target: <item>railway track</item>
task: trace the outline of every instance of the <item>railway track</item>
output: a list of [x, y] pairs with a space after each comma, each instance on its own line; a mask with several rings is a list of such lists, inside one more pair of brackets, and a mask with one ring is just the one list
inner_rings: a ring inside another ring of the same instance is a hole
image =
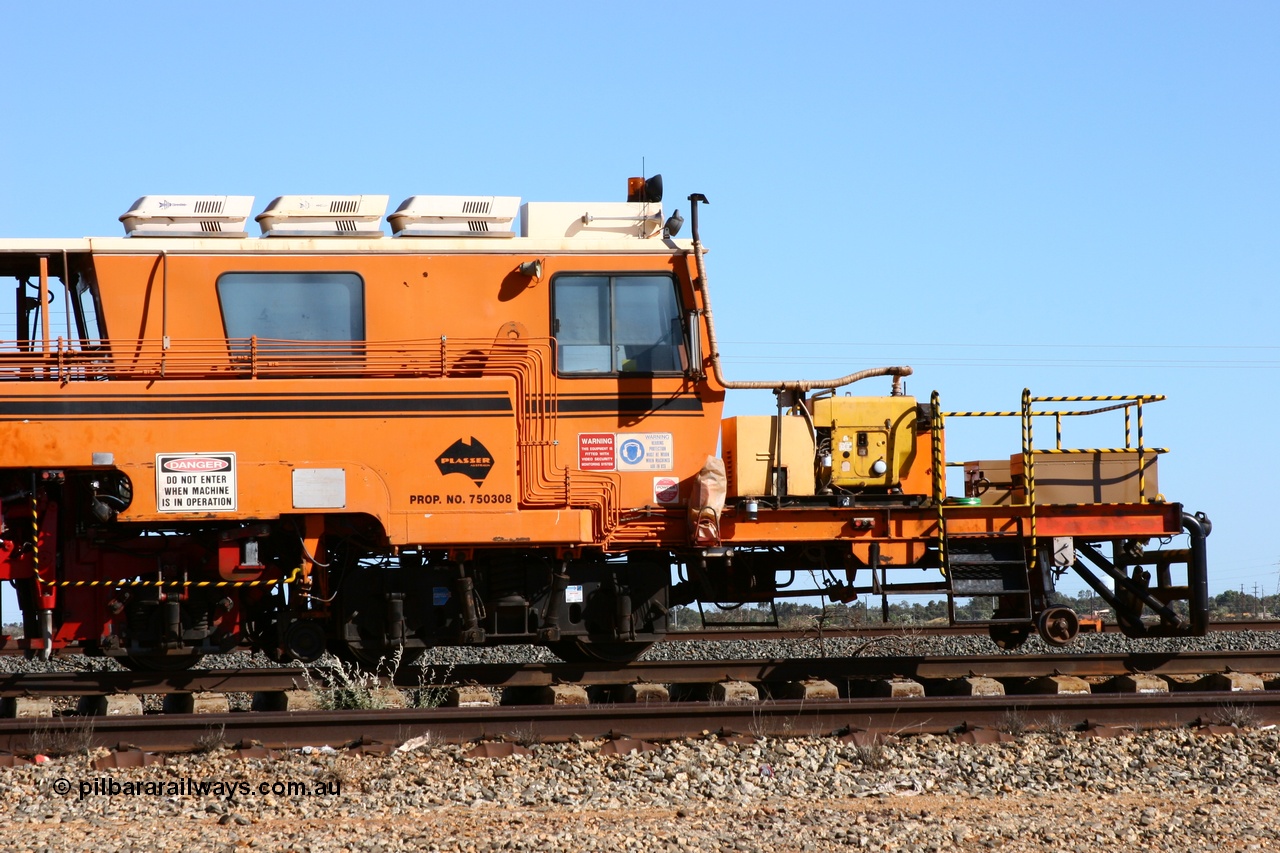
[[[1259, 724], [1280, 723], [1280, 652], [1197, 652], [1177, 654], [1061, 655], [1008, 655], [920, 658], [819, 658], [743, 661], [645, 662], [627, 665], [535, 664], [454, 667], [449, 683], [505, 688], [512, 701], [534, 702], [476, 707], [389, 708], [353, 711], [241, 711], [206, 714], [158, 713], [91, 717], [72, 715], [0, 720], [0, 749], [20, 753], [50, 739], [78, 737], [97, 746], [131, 745], [151, 751], [182, 751], [215, 741], [278, 748], [355, 742], [393, 744], [424, 733], [452, 741], [491, 739], [555, 741], [577, 738], [624, 737], [659, 740], [711, 734], [846, 735], [860, 733], [941, 733], [974, 729], [1031, 728], [1147, 727], [1210, 723], [1234, 715]], [[307, 683], [301, 668], [258, 670], [199, 670], [161, 675], [124, 672], [13, 673], [0, 677], [0, 694], [9, 699], [131, 694], [234, 693], [283, 694]], [[686, 696], [688, 700], [622, 703], [612, 686], [671, 684], [671, 697]], [[747, 701], [697, 699], [726, 684], [749, 684]], [[400, 687], [421, 687], [421, 681], [411, 672], [401, 674]], [[807, 692], [815, 684], [828, 684], [832, 690]], [[988, 683], [983, 695], [973, 688], [977, 680]], [[1155, 693], [1152, 678], [1165, 686]]]
[[[849, 638], [904, 637], [986, 636], [988, 632], [986, 626], [970, 625], [890, 624], [872, 623], [855, 627], [838, 627], [790, 629], [766, 626], [756, 627], [709, 627], [698, 629], [672, 631], [664, 637], [664, 642], [768, 640], [789, 641]], [[1220, 633], [1280, 630], [1280, 620], [1272, 619], [1213, 622], [1208, 627], [1209, 632]], [[25, 655], [30, 651], [23, 647], [19, 638], [0, 636], [0, 655]], [[54, 651], [55, 656], [75, 656], [83, 653], [78, 646], [68, 646]], [[1104, 623], [1100, 633], [1120, 633], [1118, 626], [1112, 623]]]
[[1098, 726], [1127, 728], [1214, 723], [1225, 708], [1246, 713], [1258, 724], [1280, 723], [1280, 690], [1252, 694], [1225, 694], [1214, 692], [1064, 696], [922, 697], [909, 700], [857, 699], [808, 702], [795, 700], [733, 705], [707, 702], [620, 706], [614, 705], [401, 709], [156, 715], [97, 717], [89, 728], [82, 717], [0, 721], [0, 749], [20, 754], [29, 751], [35, 737], [82, 734], [85, 746], [131, 747], [149, 751], [187, 751], [215, 740], [230, 745], [296, 748], [308, 745], [393, 745], [423, 734], [450, 741], [493, 740], [530, 743], [602, 738], [664, 740], [711, 734], [773, 736], [839, 736], [886, 733], [894, 735], [978, 731], [994, 733], [1006, 727], [1096, 730]]
[[[1189, 676], [1232, 673], [1280, 674], [1280, 651], [1160, 653], [854, 657], [697, 661], [642, 661], [625, 664], [544, 663], [459, 665], [448, 668], [445, 684], [434, 682], [414, 667], [403, 670], [385, 684], [407, 689], [456, 685], [474, 685], [504, 688], [528, 688], [570, 684], [591, 687], [637, 684], [701, 684], [732, 680], [767, 685], [822, 679], [843, 686], [857, 682], [904, 678], [935, 682], [976, 676], [1012, 680], [1059, 676], [1106, 678], [1136, 674], [1159, 676]], [[111, 694], [237, 693], [304, 689], [307, 685], [304, 669], [297, 667], [190, 670], [174, 673], [144, 673], [125, 671], [91, 671], [0, 674], [0, 697], [43, 696], [79, 696], [92, 693]]]
[[[745, 627], [711, 628], [675, 631], [666, 636], [668, 641], [765, 640], [782, 640], [900, 636], [942, 637], [949, 636], [987, 636], [988, 630], [985, 625], [871, 624], [852, 627], [840, 627], [789, 629], [764, 626], [757, 628]], [[1208, 625], [1209, 632], [1280, 631], [1280, 619], [1257, 619], [1214, 622]], [[1119, 627], [1113, 623], [1102, 623], [1101, 633], [1121, 633]]]

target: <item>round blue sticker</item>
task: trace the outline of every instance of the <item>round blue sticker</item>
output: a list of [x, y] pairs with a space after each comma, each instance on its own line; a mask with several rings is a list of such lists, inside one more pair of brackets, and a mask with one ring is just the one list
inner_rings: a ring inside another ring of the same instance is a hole
[[624, 463], [632, 465], [639, 463], [643, 460], [645, 453], [644, 448], [641, 442], [635, 439], [628, 439], [622, 443], [618, 451], [621, 459]]

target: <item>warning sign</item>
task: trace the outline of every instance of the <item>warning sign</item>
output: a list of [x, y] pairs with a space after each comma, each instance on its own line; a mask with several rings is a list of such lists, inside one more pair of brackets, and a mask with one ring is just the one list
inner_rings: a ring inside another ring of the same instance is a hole
[[186, 453], [156, 454], [156, 488], [157, 510], [161, 512], [234, 512], [237, 507], [236, 474], [236, 458], [234, 453]]
[[679, 502], [679, 481], [673, 477], [655, 477], [653, 481], [654, 493], [654, 502], [661, 504], [670, 504]]
[[622, 471], [670, 471], [674, 469], [672, 433], [619, 433], [617, 437], [617, 468]]
[[578, 469], [585, 471], [610, 471], [615, 470], [615, 437], [613, 433], [579, 433], [578, 438], [578, 452], [579, 456]]

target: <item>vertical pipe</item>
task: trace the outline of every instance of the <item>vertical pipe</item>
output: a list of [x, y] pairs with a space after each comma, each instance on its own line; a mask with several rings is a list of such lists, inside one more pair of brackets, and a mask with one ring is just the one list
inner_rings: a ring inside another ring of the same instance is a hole
[[[38, 510], [39, 505], [38, 500], [39, 493], [38, 488], [38, 482], [35, 472], [32, 476], [31, 501], [32, 533], [32, 557], [33, 571], [39, 587], [42, 583], [40, 563], [40, 551], [39, 547], [40, 533]], [[43, 596], [43, 589], [39, 593]]]
[[1037, 548], [1034, 477], [1033, 431], [1031, 409], [1031, 397], [1029, 389], [1024, 388], [1022, 400], [1024, 488], [1029, 511], [1029, 524], [1031, 559], [1030, 567], [1034, 567], [1035, 556]]
[[167, 351], [169, 347], [169, 338], [167, 324], [167, 294], [168, 262], [167, 251], [161, 251], [161, 258], [163, 266], [162, 279], [162, 348]]
[[39, 261], [39, 295], [42, 337], [42, 352], [48, 355], [50, 342], [50, 330], [48, 313], [49, 299], [49, 284], [48, 280], [49, 270], [48, 260], [47, 256], [40, 256]]
[[162, 280], [162, 346], [160, 370], [162, 378], [166, 372], [166, 358], [170, 343], [167, 326], [167, 294], [168, 262], [167, 251], [161, 251], [160, 256], [163, 265]]
[[1212, 530], [1211, 522], [1202, 514], [1192, 515], [1184, 512], [1182, 525], [1189, 535], [1189, 543], [1191, 554], [1187, 562], [1187, 580], [1189, 592], [1188, 597], [1191, 634], [1202, 635], [1207, 632], [1208, 616], [1208, 600], [1206, 538]]
[[69, 271], [69, 264], [66, 250], [61, 250], [62, 266], [62, 278], [64, 286], [64, 292], [65, 302], [64, 306], [66, 333], [69, 342], [72, 338], [71, 312], [72, 296], [72, 289]]
[[783, 402], [782, 389], [778, 389], [775, 393], [777, 404], [777, 410], [774, 425], [774, 439], [770, 448], [769, 477], [766, 483], [766, 493], [775, 497], [775, 508], [781, 509], [781, 500], [784, 494], [780, 483], [783, 440]]
[[1124, 429], [1125, 433], [1125, 448], [1128, 449], [1132, 447], [1131, 438], [1132, 434], [1131, 425], [1131, 406], [1127, 405], [1124, 408], [1125, 425]]
[[945, 499], [945, 471], [941, 448], [942, 434], [944, 422], [940, 404], [940, 394], [936, 390], [931, 393], [932, 414], [931, 419], [931, 441], [933, 468], [933, 494], [937, 515], [938, 539], [940, 566], [944, 576], [948, 570], [948, 561], [944, 505]]
[[[40, 652], [41, 659], [46, 661], [51, 658], [52, 646], [52, 589], [47, 588], [45, 578], [41, 575], [40, 556], [39, 490], [37, 476], [33, 472], [31, 496], [32, 530], [32, 560], [37, 602], [40, 607], [39, 622], [42, 645]], [[46, 266], [42, 257], [42, 272]]]
[[1142, 397], [1137, 399], [1137, 441], [1139, 485], [1139, 503], [1146, 503], [1145, 486], [1145, 469], [1143, 423]]
[[22, 278], [18, 280], [15, 294], [16, 298], [15, 305], [15, 337], [17, 344], [18, 352], [30, 352], [29, 317], [26, 289], [29, 284], [29, 278]]

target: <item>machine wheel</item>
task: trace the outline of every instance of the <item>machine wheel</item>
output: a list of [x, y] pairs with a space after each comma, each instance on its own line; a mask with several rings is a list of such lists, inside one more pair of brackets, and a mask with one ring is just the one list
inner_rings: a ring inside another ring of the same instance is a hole
[[988, 627], [990, 636], [999, 649], [1008, 651], [1019, 648], [1027, 641], [1031, 632], [1031, 625], [994, 624]]
[[116, 658], [119, 662], [129, 670], [140, 672], [177, 672], [187, 670], [191, 668], [202, 659], [202, 654], [193, 652], [182, 654], [171, 655], [161, 654], [138, 654]]
[[1058, 606], [1049, 608], [1040, 614], [1037, 623], [1038, 632], [1043, 640], [1051, 646], [1062, 647], [1072, 642], [1078, 634], [1080, 625], [1078, 616], [1072, 608]]
[[594, 642], [585, 638], [571, 638], [548, 644], [549, 649], [564, 661], [572, 663], [628, 663], [635, 660], [651, 646], [652, 642], [628, 642], [618, 641]]
[[323, 625], [313, 619], [303, 619], [291, 623], [284, 632], [282, 657], [285, 662], [296, 660], [304, 663], [311, 663], [319, 659], [326, 652], [327, 638]]

